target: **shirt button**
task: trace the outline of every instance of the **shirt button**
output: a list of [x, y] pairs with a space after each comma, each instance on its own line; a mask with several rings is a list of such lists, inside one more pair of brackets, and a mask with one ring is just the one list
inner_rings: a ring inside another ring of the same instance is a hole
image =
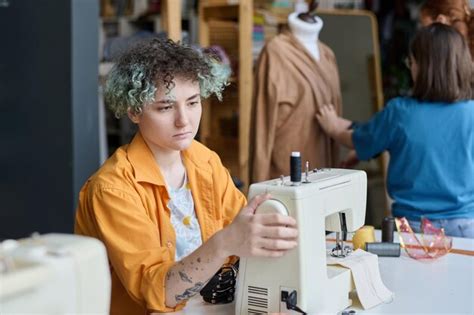
[[168, 241], [167, 244], [168, 249], [169, 248], [173, 247], [173, 245], [171, 241]]

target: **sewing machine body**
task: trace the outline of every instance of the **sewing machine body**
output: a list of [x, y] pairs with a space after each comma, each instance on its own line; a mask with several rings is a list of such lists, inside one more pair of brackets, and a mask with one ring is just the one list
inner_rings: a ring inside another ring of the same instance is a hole
[[298, 227], [298, 247], [280, 258], [241, 258], [237, 289], [236, 314], [253, 314], [279, 312], [288, 312], [285, 303], [280, 300], [283, 291], [289, 292], [297, 290], [297, 306], [309, 314], [336, 313], [350, 306], [352, 302], [347, 295], [354, 289], [350, 269], [326, 265], [326, 244], [325, 231], [341, 232], [340, 212], [345, 213], [347, 231], [354, 231], [364, 225], [365, 218], [367, 181], [365, 172], [361, 171], [340, 169], [325, 169], [321, 171], [311, 172], [304, 182], [297, 186], [292, 186], [287, 176], [283, 183], [280, 179], [263, 182], [251, 185], [249, 193], [249, 199], [258, 194], [267, 192], [272, 195], [272, 200], [265, 202], [257, 209], [258, 213], [268, 213], [277, 212], [295, 217]]
[[30, 238], [18, 240], [8, 240], [0, 243], [0, 312], [7, 314], [25, 314], [29, 313], [48, 314], [108, 314], [110, 306], [110, 295], [111, 289], [110, 274], [105, 247], [101, 242], [95, 239], [76, 235], [60, 234], [46, 234]]

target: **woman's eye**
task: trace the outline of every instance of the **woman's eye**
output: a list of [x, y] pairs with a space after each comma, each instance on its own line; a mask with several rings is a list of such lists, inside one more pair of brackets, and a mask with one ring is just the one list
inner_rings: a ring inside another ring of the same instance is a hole
[[172, 107], [173, 106], [170, 105], [166, 106], [158, 107], [158, 111], [163, 112], [168, 111], [172, 109]]
[[193, 102], [188, 103], [189, 106], [193, 107], [198, 105], [200, 103], [197, 101]]

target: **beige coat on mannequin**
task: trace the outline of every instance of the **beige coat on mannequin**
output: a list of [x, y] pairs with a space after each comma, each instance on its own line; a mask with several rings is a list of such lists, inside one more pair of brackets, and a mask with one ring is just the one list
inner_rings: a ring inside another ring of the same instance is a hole
[[333, 104], [340, 116], [342, 111], [340, 85], [337, 65], [334, 54], [330, 48], [319, 41], [320, 61], [316, 61], [290, 31], [280, 34], [267, 43], [260, 55], [255, 74], [255, 78], [250, 146], [250, 175], [251, 183], [278, 177], [283, 174], [289, 175], [289, 158], [292, 151], [301, 151], [303, 166], [306, 160], [310, 162], [310, 168], [332, 167], [336, 166], [339, 158], [337, 145], [321, 129], [315, 116], [320, 105]]

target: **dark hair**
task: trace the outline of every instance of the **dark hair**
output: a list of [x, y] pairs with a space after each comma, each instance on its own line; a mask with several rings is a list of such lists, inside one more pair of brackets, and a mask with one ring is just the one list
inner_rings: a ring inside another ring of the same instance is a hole
[[117, 117], [125, 115], [130, 108], [136, 113], [140, 113], [144, 107], [154, 101], [155, 92], [162, 86], [169, 92], [175, 87], [174, 79], [178, 77], [186, 80], [199, 81], [201, 96], [207, 97], [215, 93], [219, 99], [230, 74], [230, 67], [221, 64], [216, 60], [198, 50], [188, 46], [168, 40], [154, 38], [142, 41], [137, 44], [122, 54], [108, 75], [104, 93], [106, 103]]
[[451, 103], [457, 101], [471, 98], [472, 89], [471, 84], [473, 72], [473, 66], [467, 44], [462, 35], [455, 28], [439, 23], [434, 23], [426, 27], [421, 28], [416, 34], [410, 45], [410, 53], [413, 57], [418, 67], [418, 72], [414, 81], [413, 96], [421, 101], [440, 102], [447, 102]]
[[470, 20], [468, 24], [468, 29], [469, 45], [472, 59], [474, 60], [474, 9], [471, 9], [470, 12]]
[[421, 7], [421, 14], [429, 16], [434, 20], [440, 15], [446, 16], [453, 27], [457, 29], [469, 42], [470, 46], [471, 57], [474, 59], [474, 11], [469, 8], [468, 0], [426, 0]]

